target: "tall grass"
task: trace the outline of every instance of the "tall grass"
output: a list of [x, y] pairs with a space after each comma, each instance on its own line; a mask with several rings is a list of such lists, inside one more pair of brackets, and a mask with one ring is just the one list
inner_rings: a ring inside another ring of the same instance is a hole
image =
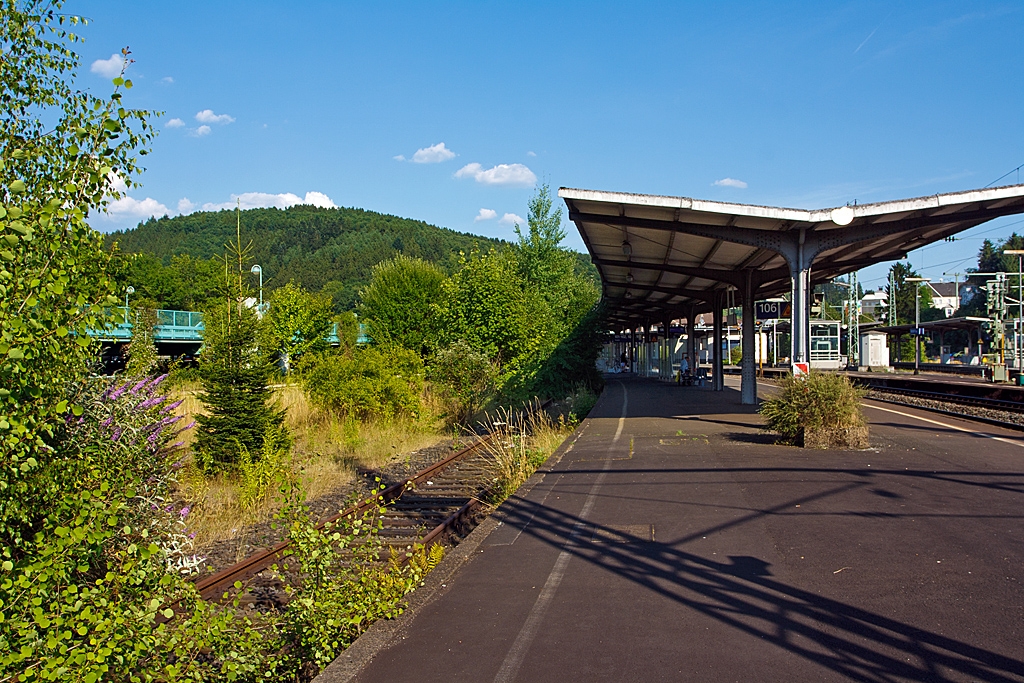
[[547, 459], [573, 430], [573, 425], [560, 416], [555, 421], [536, 400], [521, 410], [499, 408], [488, 414], [480, 424], [483, 430], [492, 436], [482, 445], [482, 450], [490, 461], [495, 471], [495, 479], [491, 488], [488, 502], [498, 504], [517, 490]]
[[[277, 509], [275, 498], [276, 482], [291, 477], [301, 480], [307, 499], [315, 499], [351, 482], [358, 468], [379, 468], [400, 455], [435, 445], [446, 438], [441, 421], [432, 418], [445, 410], [428, 393], [425, 398], [425, 418], [362, 422], [318, 409], [311, 404], [300, 386], [288, 384], [275, 387], [274, 398], [286, 412], [286, 424], [295, 438], [290, 458], [275, 454], [271, 462], [250, 457], [239, 473], [205, 476], [193, 462], [187, 460], [179, 479], [178, 496], [194, 505], [189, 520], [190, 531], [195, 533], [198, 545], [234, 538], [244, 545], [243, 530], [253, 523], [269, 520]], [[190, 419], [203, 411], [198, 383], [181, 383], [175, 389], [177, 398], [182, 400], [176, 412]], [[190, 430], [184, 434], [187, 447], [195, 440]]]

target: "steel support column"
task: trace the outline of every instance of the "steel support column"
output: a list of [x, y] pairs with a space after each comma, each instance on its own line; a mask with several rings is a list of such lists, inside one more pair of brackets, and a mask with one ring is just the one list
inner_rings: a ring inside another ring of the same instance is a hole
[[724, 366], [722, 352], [723, 335], [722, 318], [722, 311], [723, 299], [720, 291], [716, 291], [712, 307], [713, 323], [713, 334], [714, 338], [712, 354], [713, 390], [718, 391], [724, 390]]
[[635, 375], [637, 373], [636, 354], [636, 329], [634, 327], [630, 329], [630, 349], [628, 361], [629, 361], [629, 369], [630, 373]]
[[809, 301], [810, 259], [806, 259], [805, 248], [806, 229], [800, 229], [798, 242], [795, 251], [795, 258], [790, 260], [792, 283], [791, 353], [792, 362], [809, 362]]
[[697, 368], [696, 355], [696, 347], [695, 320], [694, 307], [690, 306], [686, 313], [687, 324], [686, 328], [687, 334], [686, 354], [691, 374], [696, 375]]
[[742, 296], [742, 344], [741, 379], [741, 405], [756, 405], [757, 399], [755, 348], [755, 323], [753, 275], [753, 271], [747, 270]]
[[664, 328], [664, 339], [663, 344], [664, 354], [664, 358], [662, 362], [663, 373], [661, 378], [666, 381], [672, 381], [672, 373], [673, 345], [671, 342], [671, 320], [663, 322]]

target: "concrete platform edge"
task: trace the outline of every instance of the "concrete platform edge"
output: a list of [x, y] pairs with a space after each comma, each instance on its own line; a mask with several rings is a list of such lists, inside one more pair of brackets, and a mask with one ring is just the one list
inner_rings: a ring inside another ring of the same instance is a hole
[[[349, 683], [358, 675], [365, 665], [385, 649], [411, 625], [419, 611], [447, 592], [460, 570], [472, 558], [483, 541], [504, 522], [505, 515], [500, 507], [485, 519], [457, 546], [449, 550], [439, 565], [425, 577], [424, 584], [409, 595], [406, 609], [397, 619], [377, 621], [315, 678], [313, 683]], [[542, 482], [552, 467], [560, 462], [565, 453], [569, 452], [590, 423], [588, 418], [583, 420], [547, 460], [513, 495], [524, 498], [537, 485]]]

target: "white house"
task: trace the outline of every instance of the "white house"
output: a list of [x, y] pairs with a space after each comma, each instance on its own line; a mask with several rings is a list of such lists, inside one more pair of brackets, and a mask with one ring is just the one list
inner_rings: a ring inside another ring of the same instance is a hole
[[863, 315], [867, 315], [879, 320], [886, 311], [888, 303], [887, 294], [883, 291], [869, 292], [861, 299], [861, 311]]

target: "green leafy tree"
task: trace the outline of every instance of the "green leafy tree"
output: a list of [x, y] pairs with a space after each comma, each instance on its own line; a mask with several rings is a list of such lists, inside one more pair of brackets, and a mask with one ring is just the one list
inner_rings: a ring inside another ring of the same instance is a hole
[[360, 291], [360, 311], [369, 328], [370, 337], [380, 343], [397, 344], [426, 357], [436, 345], [439, 334], [437, 304], [441, 297], [446, 276], [438, 267], [421, 259], [399, 255], [380, 263], [373, 268], [370, 283]]
[[496, 377], [496, 370], [486, 355], [474, 349], [465, 340], [457, 340], [450, 345], [437, 351], [430, 362], [429, 378], [434, 382], [451, 405], [450, 419], [458, 423], [466, 423], [481, 409], [493, 390]]
[[[915, 322], [915, 308], [918, 304], [915, 298], [919, 294], [920, 299], [919, 303], [923, 321], [928, 319], [925, 312], [933, 307], [933, 300], [931, 289], [922, 283], [906, 282], [907, 278], [916, 278], [921, 276], [907, 264], [898, 261], [890, 267], [890, 281], [895, 281], [896, 320], [890, 324], [906, 324]], [[884, 288], [890, 301], [894, 295], [890, 285]]]
[[288, 373], [294, 360], [309, 352], [321, 352], [329, 346], [326, 337], [332, 329], [332, 301], [329, 295], [306, 292], [294, 283], [290, 283], [274, 291], [264, 323], [270, 345], [280, 353], [284, 372]]
[[443, 324], [442, 343], [449, 344], [462, 340], [486, 355], [503, 376], [498, 385], [526, 366], [538, 362], [544, 328], [548, 312], [540, 299], [528, 291], [513, 254], [491, 250], [485, 253], [475, 251], [463, 258], [462, 266], [444, 285], [440, 313]]
[[153, 135], [147, 112], [124, 107], [122, 96], [132, 83], [122, 77], [114, 79], [111, 93], [102, 98], [74, 88], [71, 83], [80, 60], [73, 48], [78, 39], [69, 29], [82, 21], [59, 12], [62, 2], [18, 2], [6, 0], [0, 4], [0, 132], [0, 440], [0, 553], [8, 558], [22, 555], [43, 526], [54, 501], [68, 494], [45, 475], [47, 464], [65, 457], [54, 445], [54, 437], [69, 410], [78, 415], [80, 408], [68, 390], [86, 371], [96, 354], [86, 330], [105, 325], [105, 308], [117, 304], [109, 272], [112, 257], [102, 250], [102, 238], [85, 221], [119, 193], [110, 181], [114, 173], [130, 188], [138, 168], [137, 156], [144, 153]]
[[533, 285], [544, 298], [557, 306], [564, 305], [565, 284], [573, 273], [575, 265], [574, 255], [560, 245], [567, 235], [562, 223], [562, 211], [555, 204], [548, 185], [542, 184], [529, 202], [528, 227], [526, 234], [517, 223], [513, 229], [518, 237], [517, 258], [520, 271], [525, 281]]

